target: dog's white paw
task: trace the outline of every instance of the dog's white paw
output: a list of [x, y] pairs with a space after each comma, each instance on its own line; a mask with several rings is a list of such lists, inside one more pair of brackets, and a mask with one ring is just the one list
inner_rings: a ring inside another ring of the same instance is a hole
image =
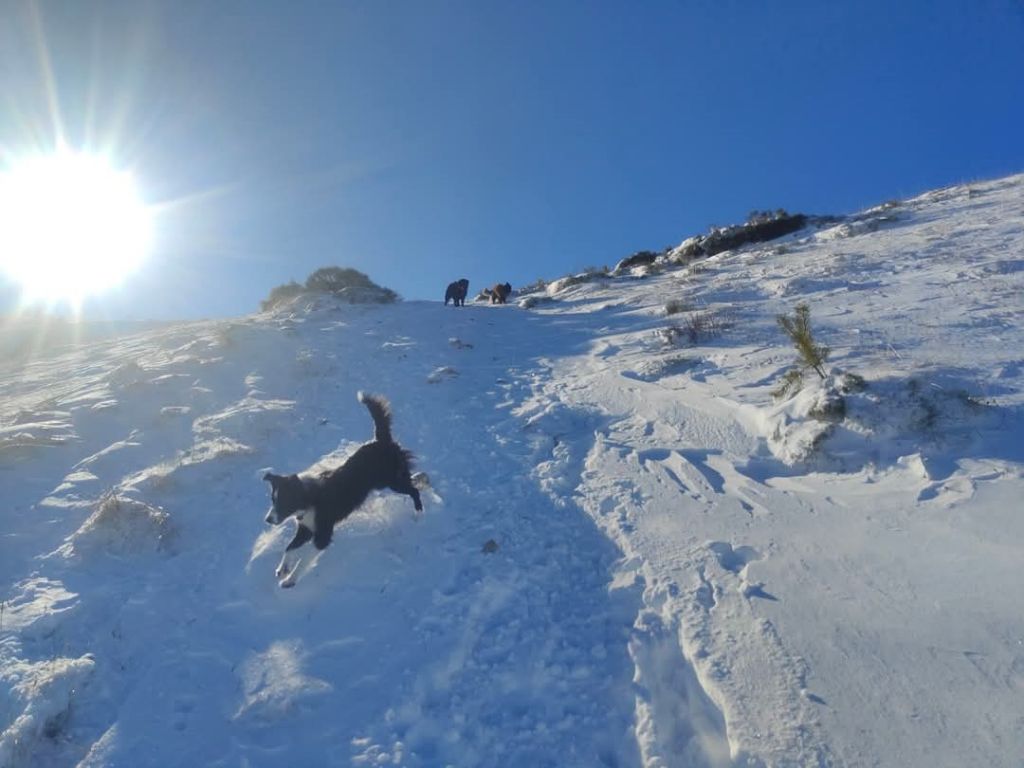
[[275, 571], [276, 578], [281, 579], [286, 576], [287, 576], [291, 569], [287, 563], [282, 562]]
[[279, 582], [279, 587], [283, 589], [291, 588], [295, 586], [296, 582], [293, 578], [285, 578]]

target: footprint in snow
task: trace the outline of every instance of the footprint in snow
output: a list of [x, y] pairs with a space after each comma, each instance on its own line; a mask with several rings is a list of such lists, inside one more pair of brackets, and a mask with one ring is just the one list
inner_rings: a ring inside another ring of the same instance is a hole
[[763, 558], [754, 547], [744, 546], [734, 547], [728, 542], [715, 541], [707, 544], [708, 548], [714, 553], [721, 567], [733, 573], [737, 574], [749, 563]]
[[444, 380], [450, 379], [458, 376], [459, 374], [457, 370], [449, 366], [444, 366], [437, 368], [427, 376], [427, 383], [438, 383]]
[[746, 598], [758, 598], [774, 601], [779, 600], [776, 596], [766, 591], [762, 582], [751, 582], [747, 580], [746, 566], [751, 562], [762, 559], [762, 555], [754, 547], [744, 546], [733, 547], [729, 542], [716, 541], [708, 543], [708, 547], [715, 556], [722, 568], [740, 577], [739, 591]]

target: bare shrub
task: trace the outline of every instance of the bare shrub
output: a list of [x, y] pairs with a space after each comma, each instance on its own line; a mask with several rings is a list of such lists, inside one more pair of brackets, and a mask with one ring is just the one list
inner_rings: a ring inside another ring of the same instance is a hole
[[688, 305], [683, 301], [679, 299], [673, 299], [666, 302], [664, 306], [664, 311], [667, 316], [678, 314], [688, 309]]
[[686, 318], [683, 324], [683, 331], [688, 342], [692, 345], [696, 345], [709, 339], [720, 335], [727, 328], [727, 323], [723, 317], [710, 310], [692, 311]]
[[684, 342], [690, 346], [694, 346], [720, 335], [729, 327], [729, 320], [719, 313], [711, 310], [700, 310], [691, 312], [680, 322], [671, 324], [657, 330], [658, 335], [665, 346], [676, 346]]
[[521, 295], [537, 292], [541, 292], [547, 289], [548, 282], [543, 278], [537, 278], [536, 282], [523, 286], [519, 291]]

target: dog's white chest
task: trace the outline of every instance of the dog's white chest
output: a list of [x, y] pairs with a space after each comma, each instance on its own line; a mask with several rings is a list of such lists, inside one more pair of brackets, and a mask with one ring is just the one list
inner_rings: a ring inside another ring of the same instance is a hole
[[305, 509], [307, 510], [302, 510], [295, 515], [298, 524], [314, 532], [316, 531], [315, 509]]

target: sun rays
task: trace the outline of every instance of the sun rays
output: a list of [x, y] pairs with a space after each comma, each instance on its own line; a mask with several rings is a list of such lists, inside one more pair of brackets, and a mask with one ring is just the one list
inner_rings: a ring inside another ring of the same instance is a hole
[[22, 289], [24, 300], [79, 305], [85, 297], [96, 295], [120, 283], [140, 266], [150, 244], [150, 213], [139, 197], [131, 173], [114, 169], [103, 158], [62, 148], [53, 153], [20, 159], [0, 173], [0, 269]]

